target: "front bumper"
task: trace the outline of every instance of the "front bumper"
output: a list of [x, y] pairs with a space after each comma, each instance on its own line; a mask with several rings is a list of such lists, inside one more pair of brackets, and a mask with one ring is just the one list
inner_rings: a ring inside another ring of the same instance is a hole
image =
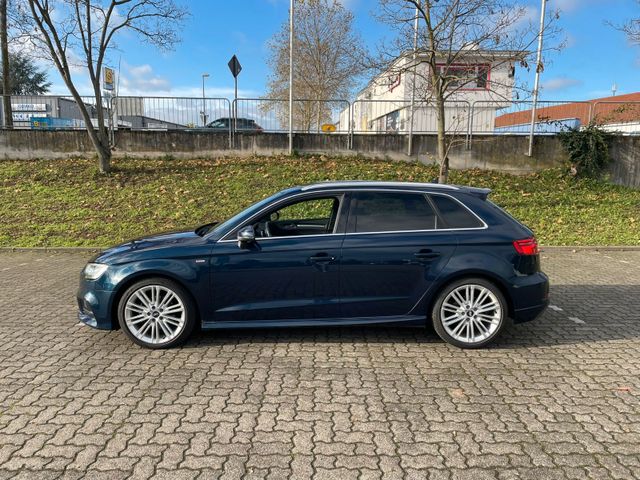
[[78, 319], [82, 322], [94, 328], [105, 330], [113, 330], [117, 328], [117, 324], [113, 322], [110, 309], [113, 292], [98, 290], [91, 287], [93, 282], [87, 281], [81, 281], [80, 287], [77, 293], [78, 315]]

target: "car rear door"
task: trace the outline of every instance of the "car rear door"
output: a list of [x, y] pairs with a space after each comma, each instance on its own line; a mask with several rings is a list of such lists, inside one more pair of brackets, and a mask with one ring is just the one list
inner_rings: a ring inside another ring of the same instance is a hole
[[352, 193], [347, 230], [343, 244], [340, 283], [341, 316], [346, 318], [363, 317], [387, 317], [411, 315], [425, 315], [425, 311], [419, 311], [423, 299], [430, 286], [456, 249], [457, 239], [454, 230], [437, 229], [437, 216], [431, 202], [424, 193], [416, 191], [384, 191], [357, 191]]

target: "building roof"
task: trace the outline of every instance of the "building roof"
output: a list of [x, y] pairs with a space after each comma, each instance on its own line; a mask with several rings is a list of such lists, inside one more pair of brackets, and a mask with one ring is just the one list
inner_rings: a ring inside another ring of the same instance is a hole
[[[573, 102], [550, 106], [541, 102], [536, 110], [537, 122], [557, 121], [571, 119], [578, 119], [581, 125], [586, 125], [592, 119], [601, 124], [613, 124], [640, 121], [640, 92], [628, 94], [606, 97], [579, 102]], [[525, 110], [506, 114], [496, 117], [495, 122], [496, 128], [526, 124], [531, 121], [531, 110]]]

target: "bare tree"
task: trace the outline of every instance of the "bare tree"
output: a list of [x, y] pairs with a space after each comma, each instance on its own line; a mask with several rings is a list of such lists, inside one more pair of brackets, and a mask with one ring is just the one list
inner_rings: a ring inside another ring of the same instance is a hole
[[[396, 75], [403, 74], [414, 82], [417, 101], [433, 105], [437, 121], [437, 158], [440, 165], [439, 182], [447, 182], [449, 165], [448, 154], [453, 142], [448, 133], [446, 122], [446, 101], [455, 101], [459, 92], [473, 82], [482, 82], [497, 96], [504, 95], [500, 92], [511, 92], [511, 88], [498, 89], [494, 79], [489, 79], [486, 70], [480, 67], [478, 59], [486, 61], [493, 69], [500, 64], [521, 62], [525, 66], [532, 46], [537, 39], [537, 31], [531, 22], [526, 21], [527, 9], [519, 1], [507, 0], [380, 0], [381, 7], [380, 18], [395, 28], [398, 34], [394, 44], [382, 53], [383, 69]], [[417, 38], [413, 27], [417, 15]], [[509, 102], [513, 98], [502, 98]]]
[[[110, 48], [115, 47], [116, 36], [128, 30], [161, 49], [170, 49], [178, 40], [177, 33], [188, 12], [171, 0], [22, 0], [22, 38], [30, 42], [54, 64], [78, 106], [90, 137], [98, 156], [100, 172], [109, 172], [112, 146], [107, 129], [105, 114], [105, 100], [101, 87], [101, 74]], [[74, 81], [73, 69], [79, 65], [86, 69], [92, 86], [96, 113], [95, 126], [89, 107], [82, 98]]]
[[7, 0], [0, 0], [0, 50], [2, 58], [2, 75], [3, 103], [4, 122], [3, 126], [10, 129], [13, 125], [13, 120], [11, 102], [11, 98], [9, 94], [11, 90], [10, 67], [8, 44], [8, 31]]
[[[352, 92], [358, 75], [362, 72], [361, 59], [363, 52], [362, 41], [353, 28], [353, 15], [336, 0], [296, 0], [294, 39], [294, 94], [297, 99], [313, 100], [306, 102], [295, 102], [294, 107], [294, 125], [301, 129], [309, 131], [314, 125], [318, 127], [331, 116], [331, 105], [325, 101], [331, 99], [347, 99]], [[288, 100], [289, 84], [289, 27], [287, 21], [268, 43], [271, 51], [268, 62], [271, 73], [269, 77], [267, 98]], [[287, 120], [287, 104], [279, 101], [276, 105], [276, 112], [281, 121]]]
[[[630, 20], [624, 24], [620, 25], [612, 25], [617, 29], [625, 33], [630, 42], [634, 44], [640, 45], [640, 14], [638, 17]], [[640, 0], [637, 0], [638, 5], [640, 8]]]

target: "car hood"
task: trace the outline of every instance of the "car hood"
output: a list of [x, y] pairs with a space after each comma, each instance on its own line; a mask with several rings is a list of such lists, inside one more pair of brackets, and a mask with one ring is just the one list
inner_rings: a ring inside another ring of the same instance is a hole
[[92, 260], [101, 263], [118, 263], [121, 261], [131, 261], [133, 257], [143, 257], [150, 258], [156, 256], [162, 257], [166, 250], [194, 244], [200, 244], [204, 242], [203, 238], [192, 231], [181, 231], [164, 233], [135, 239], [110, 248], [101, 252]]

